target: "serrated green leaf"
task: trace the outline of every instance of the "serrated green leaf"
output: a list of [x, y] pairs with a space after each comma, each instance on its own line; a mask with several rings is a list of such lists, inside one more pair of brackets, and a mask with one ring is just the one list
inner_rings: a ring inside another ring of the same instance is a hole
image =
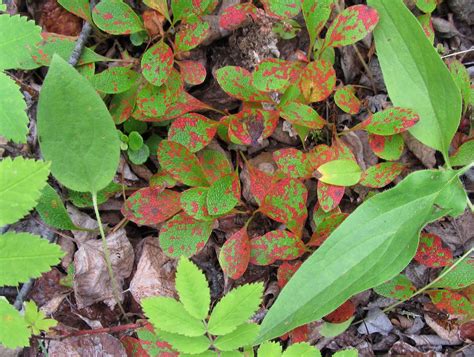
[[307, 343], [301, 342], [302, 343], [297, 343], [293, 344], [290, 346], [283, 352], [282, 357], [321, 357], [321, 353], [320, 352], [317, 348], [312, 346]]
[[258, 309], [263, 292], [263, 283], [255, 283], [253, 284], [247, 284], [236, 288], [231, 291], [220, 300], [214, 308], [211, 314], [208, 324], [208, 331], [215, 335], [223, 335], [228, 334], [235, 330], [249, 319]]
[[207, 350], [210, 346], [210, 342], [207, 336], [202, 336], [190, 337], [171, 333], [163, 331], [158, 331], [159, 336], [165, 341], [169, 343], [173, 348], [173, 349], [183, 353], [188, 353], [194, 355], [201, 353]]
[[332, 356], [334, 357], [357, 357], [359, 354], [357, 349], [351, 348], [353, 349], [346, 349], [338, 351]]
[[410, 298], [416, 291], [416, 288], [413, 284], [408, 278], [408, 277], [402, 274], [399, 274], [394, 278], [378, 286], [374, 287], [374, 291], [378, 294], [385, 297], [401, 300], [405, 300]]
[[37, 278], [43, 273], [49, 271], [51, 266], [58, 264], [61, 258], [64, 254], [58, 245], [52, 244], [38, 236], [32, 235], [28, 233], [18, 233], [8, 232], [0, 236], [0, 286], [16, 286], [20, 283], [26, 282], [31, 278]]
[[224, 176], [217, 180], [211, 185], [207, 194], [207, 204], [208, 212], [212, 215], [220, 215], [225, 214], [229, 212], [235, 207], [239, 200], [236, 196], [240, 197], [240, 182], [234, 174]]
[[58, 3], [63, 7], [70, 12], [83, 19], [89, 22], [92, 22], [90, 4], [89, 0], [58, 0]]
[[[463, 260], [453, 269], [438, 281], [431, 286], [434, 288], [461, 289], [473, 284], [474, 284], [474, 257], [468, 257]], [[443, 274], [449, 269], [449, 265], [441, 271], [439, 275]]]
[[110, 94], [114, 94], [121, 93], [125, 92], [130, 89], [137, 80], [138, 74], [134, 71], [129, 68], [123, 67], [111, 67], [98, 74], [94, 75], [90, 81], [96, 90], [103, 93]]
[[16, 309], [11, 305], [8, 302], [3, 296], [0, 296], [0, 324], [2, 327], [0, 330], [0, 343], [7, 348], [14, 349], [18, 347], [25, 347], [29, 345], [29, 338], [31, 333], [24, 319]]
[[48, 184], [42, 189], [42, 193], [38, 203], [36, 209], [44, 223], [51, 226], [55, 228], [67, 230], [77, 230], [78, 228], [72, 221], [64, 206], [63, 201], [54, 188], [53, 188]]
[[176, 288], [181, 302], [188, 313], [194, 317], [201, 320], [205, 319], [207, 317], [210, 305], [210, 290], [205, 276], [200, 269], [197, 268], [196, 265], [184, 257], [181, 258], [178, 264], [176, 276]]
[[57, 325], [57, 321], [53, 319], [48, 319], [44, 313], [38, 309], [37, 304], [33, 301], [29, 301], [24, 303], [25, 308], [25, 312], [24, 317], [25, 321], [28, 325], [34, 335], [38, 335], [42, 331], [48, 332], [49, 329]]
[[9, 224], [13, 223], [24, 217], [36, 204], [41, 195], [41, 191], [45, 185], [49, 172], [50, 164], [45, 162], [26, 159], [22, 157], [18, 157], [13, 160], [8, 157], [0, 161], [0, 227]]
[[42, 87], [38, 105], [38, 133], [41, 151], [45, 159], [52, 161], [51, 171], [60, 183], [70, 189], [81, 192], [96, 192], [107, 186], [112, 180], [118, 167], [120, 151], [120, 142], [116, 132], [114, 123], [104, 103], [93, 88], [87, 79], [82, 76], [71, 66], [57, 55], [55, 55], [48, 73]]
[[259, 330], [259, 325], [252, 323], [246, 323], [239, 326], [237, 329], [230, 333], [222, 336], [217, 337], [213, 344], [217, 348], [222, 351], [231, 351], [243, 347], [251, 345], [257, 337]]
[[202, 336], [206, 331], [203, 322], [195, 318], [186, 311], [183, 304], [169, 297], [156, 296], [154, 297], [149, 297], [141, 300], [141, 305], [145, 314], [156, 329], [162, 330], [171, 333], [175, 333], [191, 337]]
[[19, 87], [8, 75], [0, 71], [0, 135], [9, 140], [19, 143], [26, 143], [26, 137], [28, 133], [28, 125], [29, 119], [26, 112], [26, 104]]
[[401, 0], [369, 0], [368, 4], [376, 9], [380, 16], [380, 21], [374, 32], [377, 54], [390, 98], [395, 106], [410, 108], [420, 115], [420, 120], [418, 124], [410, 129], [410, 133], [424, 144], [441, 151], [446, 159], [450, 143], [459, 125], [462, 106], [461, 96], [448, 70], [436, 51], [426, 37], [418, 21], [406, 7]]
[[469, 140], [461, 145], [453, 154], [450, 158], [451, 164], [454, 166], [462, 166], [471, 164], [474, 160], [474, 140]]
[[42, 39], [41, 36], [41, 27], [35, 25], [34, 21], [30, 21], [26, 18], [18, 15], [12, 16], [3, 13], [0, 17], [0, 33], [2, 34], [0, 40], [0, 70], [11, 69], [33, 69], [39, 66], [33, 60], [30, 53]]
[[330, 161], [320, 166], [317, 170], [322, 176], [318, 179], [327, 184], [335, 185], [340, 186], [351, 186], [357, 184], [361, 178], [362, 172], [359, 166], [355, 161], [342, 159], [343, 160], [336, 160]]
[[142, 73], [147, 81], [156, 86], [160, 86], [165, 83], [173, 68], [174, 56], [172, 49], [163, 41], [160, 41], [147, 50], [143, 55], [141, 61]]
[[280, 357], [282, 352], [282, 348], [280, 344], [277, 342], [275, 342], [266, 341], [262, 343], [258, 349], [257, 357]]
[[96, 5], [92, 11], [92, 17], [97, 27], [103, 31], [115, 35], [130, 34], [139, 32], [145, 30], [141, 19], [128, 4], [121, 0], [102, 0]]

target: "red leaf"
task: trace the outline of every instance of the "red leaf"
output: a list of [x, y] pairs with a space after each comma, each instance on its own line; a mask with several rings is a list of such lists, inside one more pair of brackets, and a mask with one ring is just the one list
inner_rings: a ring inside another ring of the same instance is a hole
[[307, 245], [314, 247], [320, 246], [330, 235], [343, 221], [347, 218], [348, 214], [342, 213], [338, 213], [336, 212], [323, 218], [319, 225], [317, 225], [316, 229]]
[[278, 167], [279, 171], [285, 175], [292, 178], [310, 178], [312, 174], [313, 170], [309, 165], [309, 162], [306, 157], [306, 154], [296, 149], [292, 148], [278, 150], [273, 153], [273, 158]]
[[237, 114], [221, 118], [221, 121], [228, 119], [228, 132], [230, 140], [234, 143], [242, 145], [258, 145], [260, 141], [272, 135], [278, 123], [279, 115], [277, 111], [270, 111], [250, 108], [246, 108]]
[[267, 195], [271, 190], [273, 186], [274, 180], [273, 176], [250, 165], [246, 165], [248, 170], [250, 178], [250, 190], [252, 195], [254, 196], [257, 203], [260, 204], [262, 203]]
[[200, 62], [194, 61], [179, 61], [178, 64], [180, 68], [180, 72], [184, 81], [189, 84], [194, 85], [198, 85], [204, 82], [206, 78], [206, 69]]
[[420, 241], [417, 252], [414, 258], [417, 262], [424, 265], [433, 268], [443, 267], [453, 264], [453, 254], [451, 250], [444, 245], [442, 239], [438, 235], [430, 233], [421, 233], [420, 237]]
[[294, 234], [290, 232], [282, 230], [276, 230], [265, 234], [265, 235], [255, 238], [250, 241], [251, 245], [251, 250], [250, 263], [257, 265], [269, 265], [273, 263], [277, 260], [292, 260], [301, 256], [305, 251], [305, 247], [303, 241]]
[[302, 262], [300, 261], [295, 261], [293, 262], [285, 262], [280, 265], [277, 272], [277, 278], [278, 286], [282, 289], [296, 272], [302, 264]]
[[238, 28], [243, 24], [244, 24], [249, 17], [254, 18], [257, 12], [257, 8], [251, 3], [243, 3], [232, 6], [226, 8], [222, 13], [219, 19], [219, 26], [225, 30], [232, 31]]
[[355, 307], [353, 303], [349, 300], [348, 300], [331, 313], [322, 318], [324, 319], [324, 320], [331, 323], [341, 323], [346, 321], [352, 317], [354, 315], [355, 311]]
[[250, 258], [250, 250], [251, 252], [250, 240], [248, 236], [246, 227], [244, 227], [228, 238], [222, 247], [219, 256], [219, 262], [223, 271], [231, 278], [235, 280], [241, 277], [247, 269]]
[[474, 308], [471, 302], [461, 294], [447, 290], [428, 291], [428, 293], [434, 305], [440, 310], [452, 316], [459, 316], [471, 318], [474, 317]]
[[271, 100], [267, 93], [257, 90], [252, 83], [252, 74], [244, 68], [235, 66], [227, 66], [218, 69], [215, 73], [216, 79], [221, 87], [228, 95], [244, 101], [252, 102], [271, 101]]
[[359, 183], [364, 186], [372, 188], [380, 188], [385, 186], [391, 182], [407, 167], [403, 164], [391, 162], [384, 162], [373, 166], [369, 167], [362, 175], [361, 181]]
[[344, 195], [345, 189], [343, 186], [336, 186], [327, 184], [322, 182], [323, 181], [318, 181], [317, 188], [317, 192], [318, 200], [322, 209], [327, 212], [333, 210], [338, 206]]
[[293, 61], [288, 61], [280, 59], [270, 58], [272, 59], [266, 59], [259, 63], [253, 73], [253, 85], [259, 90], [265, 92], [271, 92], [276, 91], [283, 92], [289, 85], [297, 80], [301, 72], [301, 63]]
[[166, 82], [173, 68], [174, 60], [174, 54], [172, 50], [164, 41], [160, 41], [146, 51], [143, 55], [141, 61], [142, 73], [146, 80], [156, 86], [160, 86]]

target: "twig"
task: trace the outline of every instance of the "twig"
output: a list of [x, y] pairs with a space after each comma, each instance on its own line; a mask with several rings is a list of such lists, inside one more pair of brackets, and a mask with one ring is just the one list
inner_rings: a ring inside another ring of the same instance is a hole
[[466, 50], [455, 52], [441, 57], [442, 59], [446, 58], [459, 55], [469, 53], [473, 51], [474, 51], [474, 47], [472, 47]]
[[[84, 49], [86, 43], [92, 31], [92, 25], [87, 21], [85, 21], [80, 34], [77, 40], [74, 48], [69, 58], [68, 63], [75, 67], [78, 63]], [[96, 0], [90, 0], [90, 7], [91, 9], [96, 5]]]
[[132, 323], [128, 324], [115, 326], [106, 328], [101, 328], [89, 330], [80, 330], [60, 337], [61, 340], [68, 338], [79, 336], [90, 335], [105, 333], [115, 333], [131, 329], [134, 330], [145, 326], [146, 322], [144, 321], [142, 322]]

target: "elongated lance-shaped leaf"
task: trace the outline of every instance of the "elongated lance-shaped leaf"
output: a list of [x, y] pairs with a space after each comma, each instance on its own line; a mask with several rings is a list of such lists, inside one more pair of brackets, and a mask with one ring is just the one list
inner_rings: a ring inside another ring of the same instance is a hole
[[389, 108], [371, 115], [365, 120], [353, 129], [364, 129], [372, 134], [387, 136], [398, 134], [407, 130], [415, 125], [419, 121], [420, 117], [412, 110], [404, 108], [395, 107]]
[[216, 79], [223, 90], [229, 95], [241, 100], [253, 102], [266, 101], [270, 101], [269, 96], [264, 92], [257, 90], [252, 83], [252, 74], [244, 68], [235, 66], [227, 66], [218, 69], [215, 73]]
[[146, 30], [145, 29], [141, 20], [139, 17], [128, 4], [121, 0], [102, 0], [96, 5], [92, 11], [92, 17], [96, 26], [103, 31], [115, 35], [130, 34], [142, 31]]
[[380, 16], [380, 21], [374, 32], [377, 54], [390, 98], [395, 106], [410, 108], [420, 115], [420, 120], [418, 124], [410, 129], [410, 133], [424, 144], [441, 151], [447, 159], [449, 145], [459, 125], [462, 106], [460, 94], [448, 70], [437, 52], [426, 37], [420, 25], [416, 19], [406, 7], [401, 0], [369, 0], [368, 4], [376, 9]]
[[385, 160], [398, 160], [403, 152], [404, 146], [404, 142], [403, 138], [400, 134], [396, 134], [391, 136], [380, 136], [382, 135], [369, 134], [368, 140], [369, 144], [375, 155]]
[[189, 113], [177, 118], [171, 125], [168, 132], [168, 140], [179, 143], [194, 153], [201, 150], [210, 143], [217, 131], [217, 122], [211, 120], [202, 115], [195, 113]]
[[269, 265], [278, 260], [292, 260], [301, 256], [305, 251], [305, 247], [303, 242], [296, 234], [283, 230], [276, 230], [265, 234], [262, 236], [254, 238], [250, 241], [251, 246], [250, 263], [257, 265]]
[[146, 51], [143, 55], [141, 61], [142, 73], [146, 80], [156, 86], [160, 86], [165, 83], [173, 68], [174, 59], [174, 55], [172, 50], [164, 41], [160, 41]]
[[407, 276], [400, 274], [394, 278], [382, 284], [375, 287], [374, 290], [376, 293], [385, 297], [397, 299], [402, 300], [408, 299], [416, 292], [416, 288], [413, 283], [409, 280]]
[[235, 280], [241, 277], [247, 269], [250, 258], [250, 240], [247, 232], [247, 228], [244, 227], [233, 234], [226, 241], [220, 250], [219, 259], [219, 263], [223, 271], [231, 278]]
[[420, 242], [416, 254], [414, 258], [419, 263], [429, 267], [435, 268], [452, 265], [453, 261], [453, 254], [451, 250], [443, 244], [442, 239], [438, 235], [430, 233], [422, 233], [420, 236]]
[[330, 16], [333, 7], [335, 2], [334, 0], [320, 0], [316, 1], [312, 0], [303, 0], [301, 5], [303, 14], [310, 39], [310, 50], [312, 50], [313, 46], [321, 31], [324, 27], [326, 23]]
[[334, 99], [337, 106], [342, 110], [347, 113], [352, 114], [357, 114], [360, 110], [361, 103], [359, 99], [355, 95], [355, 90], [353, 86], [349, 85], [337, 89], [334, 95]]
[[[256, 343], [279, 336], [296, 327], [318, 319], [328, 314], [352, 296], [367, 289], [378, 285], [394, 277], [409, 263], [415, 254], [418, 242], [419, 232], [425, 224], [440, 215], [433, 215], [435, 202], [439, 206], [438, 196], [447, 188], [459, 181], [458, 171], [426, 171], [412, 173], [394, 188], [374, 196], [363, 203], [336, 229], [320, 248], [308, 258], [284, 288], [262, 323], [261, 333]], [[390, 227], [385, 223], [391, 221]], [[308, 280], [314, 283], [308, 285]]]
[[[79, 192], [96, 192], [107, 186], [112, 180], [118, 166], [120, 151], [120, 143], [114, 123], [104, 103], [93, 88], [87, 79], [82, 76], [71, 66], [60, 57], [55, 55], [41, 91], [38, 106], [38, 134], [41, 151], [45, 159], [52, 161], [51, 171], [58, 181], [68, 188]], [[89, 131], [92, 135], [83, 135]]]

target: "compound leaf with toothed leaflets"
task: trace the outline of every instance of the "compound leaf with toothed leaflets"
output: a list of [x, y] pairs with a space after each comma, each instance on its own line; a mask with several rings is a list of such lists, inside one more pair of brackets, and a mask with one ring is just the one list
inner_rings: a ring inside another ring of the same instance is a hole
[[26, 159], [20, 156], [12, 160], [8, 157], [0, 161], [0, 227], [5, 225], [14, 223], [24, 217], [30, 210], [34, 208], [38, 200], [41, 196], [41, 192], [46, 183], [49, 173], [50, 164], [45, 162]]
[[335, 185], [340, 186], [351, 186], [357, 184], [361, 178], [362, 172], [358, 164], [352, 160], [343, 159], [337, 160], [330, 161], [318, 167], [317, 171], [322, 175], [319, 180], [327, 184]]
[[237, 329], [239, 325], [241, 325], [248, 321], [257, 310], [258, 309], [263, 292], [263, 283], [254, 283], [241, 286], [234, 289], [227, 294], [217, 303], [212, 312], [208, 324], [208, 332], [214, 335], [225, 335], [230, 333]]
[[292, 124], [301, 126], [313, 129], [321, 129], [325, 126], [326, 122], [313, 108], [307, 105], [301, 103], [293, 102], [288, 102], [280, 106], [280, 116]]
[[376, 10], [364, 5], [355, 5], [345, 9], [340, 13], [339, 13], [330, 26], [326, 34], [326, 45], [332, 47], [340, 47], [353, 44], [362, 39], [375, 28], [379, 20], [378, 14]]
[[363, 173], [360, 182], [361, 185], [372, 188], [380, 188], [385, 186], [391, 182], [404, 170], [406, 166], [402, 164], [393, 162], [383, 162], [370, 167], [365, 171]]
[[410, 129], [410, 133], [424, 144], [440, 151], [444, 157], [448, 158], [448, 150], [452, 139], [459, 126], [462, 107], [461, 96], [451, 75], [437, 52], [426, 37], [419, 23], [401, 0], [369, 0], [368, 4], [377, 9], [381, 19], [374, 32], [374, 36], [378, 57], [389, 96], [395, 106], [410, 108], [416, 112], [420, 117], [419, 123]]
[[172, 177], [186, 185], [193, 186], [209, 186], [203, 170], [196, 156], [184, 146], [178, 143], [168, 140], [162, 140], [158, 147], [158, 152], [157, 156], [161, 166], [165, 170], [170, 173]]
[[[443, 171], [425, 170], [413, 173], [408, 176], [394, 188], [373, 196], [360, 205], [302, 265], [284, 288], [263, 321], [260, 335], [256, 343], [279, 336], [299, 326], [321, 318], [334, 310], [345, 301], [355, 294], [378, 285], [396, 276], [411, 260], [415, 254], [420, 230], [425, 224], [440, 216], [432, 213], [441, 205], [443, 209], [443, 203], [438, 200], [441, 193], [458, 181], [460, 172], [449, 170]], [[392, 222], [387, 227], [386, 221]], [[308, 285], [308, 280], [314, 283]]]
[[[459, 262], [457, 266], [451, 270], [438, 281], [431, 286], [434, 288], [461, 289], [474, 283], [474, 257], [468, 257]], [[440, 275], [444, 274], [450, 267], [449, 265], [440, 272]], [[459, 261], [458, 259], [454, 264]]]
[[0, 330], [0, 343], [7, 348], [14, 349], [20, 347], [25, 347], [29, 345], [29, 339], [31, 335], [31, 332], [24, 318], [17, 309], [10, 305], [6, 298], [2, 296], [0, 298], [0, 323], [2, 327]]
[[189, 51], [196, 47], [204, 41], [207, 37], [210, 31], [210, 24], [197, 18], [191, 18], [186, 21], [186, 23], [182, 24], [175, 38], [175, 44], [177, 52], [182, 52]]
[[302, 95], [311, 103], [325, 100], [334, 90], [336, 83], [336, 74], [332, 65], [328, 62], [324, 60], [316, 60], [318, 61], [313, 61], [306, 65], [302, 72], [298, 85]]
[[294, 17], [300, 13], [301, 6], [299, 1], [289, 0], [261, 0], [262, 5], [263, 4], [265, 11], [269, 16], [278, 18], [279, 19], [289, 19]]
[[398, 134], [407, 130], [415, 125], [419, 121], [420, 117], [413, 110], [399, 107], [392, 107], [394, 108], [389, 108], [371, 115], [356, 127], [357, 129], [361, 128], [372, 134], [387, 136]]
[[223, 271], [231, 278], [235, 280], [241, 277], [247, 269], [250, 258], [250, 253], [251, 249], [250, 244], [250, 239], [248, 235], [246, 227], [244, 227], [233, 234], [226, 241], [222, 247], [219, 254], [219, 263]]
[[316, 1], [312, 0], [302, 0], [302, 11], [310, 39], [310, 49], [312, 49], [315, 42], [330, 16], [332, 9], [334, 5], [334, 0], [320, 0]]
[[58, 0], [58, 3], [63, 7], [70, 12], [83, 19], [89, 22], [92, 22], [90, 5], [90, 1], [88, 0]]
[[126, 200], [122, 208], [122, 213], [124, 217], [139, 225], [153, 225], [161, 223], [172, 217], [181, 210], [180, 201], [181, 193], [166, 189], [164, 190], [159, 187], [147, 187], [137, 191]]
[[227, 66], [218, 69], [215, 73], [216, 80], [224, 91], [231, 96], [244, 101], [256, 102], [263, 101], [270, 101], [269, 96], [265, 93], [256, 89], [252, 83], [252, 74], [244, 68], [235, 66]]
[[114, 35], [126, 35], [139, 32], [145, 30], [141, 19], [128, 4], [121, 0], [102, 0], [96, 5], [92, 11], [92, 17], [95, 24], [98, 28], [107, 33]]
[[231, 351], [243, 347], [252, 345], [259, 332], [259, 325], [255, 323], [245, 323], [239, 326], [237, 330], [225, 335], [217, 337], [213, 344], [221, 351]]
[[280, 344], [277, 342], [264, 341], [259, 347], [258, 350], [258, 357], [280, 357], [282, 352], [282, 348]]
[[334, 100], [337, 106], [342, 110], [347, 113], [351, 114], [355, 114], [359, 113], [361, 104], [360, 100], [355, 96], [355, 90], [353, 86], [349, 85], [337, 89], [334, 95]]
[[282, 357], [297, 357], [301, 356], [308, 357], [321, 357], [321, 353], [320, 352], [317, 348], [312, 346], [308, 343], [302, 342], [298, 343], [295, 343], [290, 346], [285, 350], [281, 356]]
[[404, 147], [404, 142], [403, 137], [399, 134], [388, 136], [377, 135], [373, 134], [369, 134], [368, 139], [369, 145], [373, 151], [375, 155], [385, 160], [393, 161], [399, 159], [403, 151]]
[[173, 68], [174, 60], [174, 55], [172, 50], [164, 41], [160, 41], [145, 52], [142, 57], [141, 62], [142, 73], [147, 81], [156, 86], [160, 86], [165, 83]]
[[215, 135], [217, 130], [217, 122], [211, 120], [202, 115], [195, 113], [190, 113], [182, 116], [173, 121], [168, 132], [168, 140], [179, 143], [184, 146], [193, 153], [200, 151], [211, 142]]
[[23, 96], [18, 85], [6, 74], [0, 71], [0, 90], [1, 94], [0, 99], [0, 135], [8, 140], [18, 143], [26, 143], [26, 139], [28, 132], [28, 125], [29, 119], [26, 111], [27, 107]]
[[199, 61], [193, 61], [187, 60], [185, 61], [181, 61], [177, 62], [179, 66], [181, 75], [182, 75], [184, 82], [193, 85], [197, 85], [201, 84], [205, 81], [207, 74], [206, 69]]
[[[107, 186], [112, 180], [118, 167], [120, 151], [120, 141], [113, 121], [104, 103], [86, 78], [82, 76], [70, 65], [61, 58], [55, 54], [41, 91], [38, 106], [38, 134], [41, 151], [45, 159], [51, 161], [51, 172], [61, 184], [72, 190], [83, 192], [96, 192]], [[88, 132], [92, 135], [83, 135]]]
[[27, 233], [18, 233], [8, 232], [0, 236], [0, 286], [18, 286], [19, 283], [25, 283], [31, 278], [37, 278], [43, 273], [49, 271], [51, 267], [59, 263], [64, 254], [58, 245], [50, 243], [46, 240], [38, 236]]
[[43, 222], [55, 228], [66, 230], [77, 230], [78, 228], [72, 221], [64, 206], [64, 204], [61, 198], [58, 194], [55, 189], [48, 184], [42, 189], [42, 194], [36, 207], [36, 210], [39, 214]]
[[127, 91], [131, 88], [138, 78], [138, 74], [134, 71], [128, 68], [124, 67], [111, 67], [95, 75], [91, 78], [91, 82], [95, 89], [100, 92], [108, 94], [113, 94], [122, 93]]
[[408, 277], [402, 274], [400, 274], [392, 279], [380, 285], [376, 286], [373, 290], [378, 294], [385, 297], [401, 300], [405, 300], [410, 298], [416, 291], [416, 288], [413, 284], [408, 278]]
[[451, 164], [454, 166], [462, 166], [471, 164], [474, 160], [474, 139], [472, 139], [462, 144], [453, 154], [450, 158]]
[[422, 233], [420, 236], [420, 240], [418, 248], [414, 260], [423, 265], [433, 268], [448, 266], [453, 263], [453, 253], [448, 247], [444, 246], [442, 239], [438, 235], [430, 233]]
[[178, 257], [182, 255], [189, 257], [200, 251], [206, 244], [211, 234], [214, 225], [214, 221], [198, 221], [182, 212], [176, 215], [162, 226], [159, 237], [160, 244], [165, 254], [171, 257]]
[[177, 267], [176, 280], [175, 282], [180, 301], [188, 313], [197, 319], [202, 320], [206, 318], [209, 310], [211, 298], [210, 297], [210, 290], [205, 276], [201, 270], [196, 267], [191, 261], [181, 256]]
[[275, 230], [267, 233], [259, 237], [251, 239], [250, 243], [251, 247], [250, 262], [255, 265], [263, 265], [263, 266], [272, 264], [278, 260], [292, 260], [301, 256], [305, 251], [305, 246], [302, 240], [296, 234], [283, 230]]

